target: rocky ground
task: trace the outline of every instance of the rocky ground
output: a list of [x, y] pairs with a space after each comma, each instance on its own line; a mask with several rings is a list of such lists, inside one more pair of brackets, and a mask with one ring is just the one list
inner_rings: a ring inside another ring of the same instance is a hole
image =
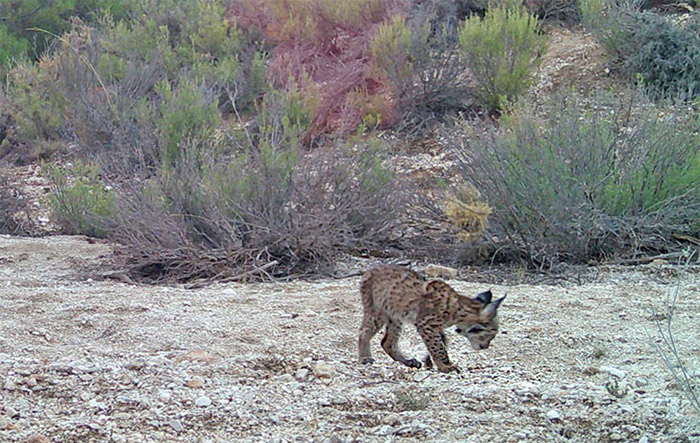
[[[307, 282], [215, 285], [193, 291], [173, 286], [140, 286], [99, 278], [112, 259], [110, 246], [77, 237], [17, 238], [0, 235], [0, 441], [190, 441], [609, 441], [700, 441], [700, 422], [653, 346], [660, 343], [654, 319], [663, 317], [665, 300], [679, 285], [679, 299], [672, 319], [675, 338], [692, 382], [700, 384], [700, 339], [700, 277], [696, 270], [685, 270], [679, 278], [677, 269], [661, 264], [624, 269], [603, 267], [590, 272], [581, 284], [491, 286], [495, 294], [509, 293], [501, 311], [501, 332], [489, 350], [476, 352], [452, 332], [451, 355], [463, 373], [446, 375], [431, 371], [409, 369], [389, 360], [375, 339], [372, 346], [377, 362], [371, 366], [357, 366], [355, 343], [361, 315], [356, 278]], [[403, 346], [409, 355], [422, 356], [425, 350], [414, 332], [407, 327]], [[449, 282], [465, 295], [485, 289], [483, 284], [456, 279]]]

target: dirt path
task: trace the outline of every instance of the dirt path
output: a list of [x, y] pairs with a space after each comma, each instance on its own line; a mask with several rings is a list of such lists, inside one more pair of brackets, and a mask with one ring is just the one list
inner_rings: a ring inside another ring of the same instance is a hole
[[[509, 293], [502, 310], [502, 332], [488, 351], [474, 352], [456, 336], [449, 349], [463, 373], [452, 375], [403, 368], [381, 353], [376, 338], [372, 348], [378, 363], [366, 368], [355, 364], [356, 333], [361, 315], [357, 291], [357, 279], [276, 284], [225, 284], [194, 291], [175, 287], [147, 287], [89, 279], [84, 271], [109, 258], [110, 247], [75, 237], [32, 239], [0, 236], [0, 441], [24, 441], [36, 433], [57, 441], [388, 441], [397, 440], [416, 441], [692, 441], [700, 439], [700, 425], [651, 344], [646, 331], [654, 332], [649, 307], [659, 307], [678, 282], [673, 269], [645, 267], [624, 271], [599, 270], [597, 281], [583, 285], [492, 287], [495, 294]], [[700, 299], [700, 277], [695, 273], [683, 277], [674, 324], [678, 342], [695, 384], [700, 384]], [[403, 345], [408, 354], [421, 356], [425, 352], [413, 331], [407, 331]], [[483, 289], [484, 285], [454, 280], [452, 285], [467, 295]]]

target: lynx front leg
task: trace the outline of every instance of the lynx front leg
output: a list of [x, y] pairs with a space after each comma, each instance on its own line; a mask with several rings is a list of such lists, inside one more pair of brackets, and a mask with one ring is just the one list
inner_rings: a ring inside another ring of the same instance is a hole
[[372, 338], [380, 328], [382, 326], [381, 321], [374, 316], [367, 312], [366, 312], [362, 322], [358, 341], [359, 361], [363, 364], [370, 364], [374, 361], [371, 355], [370, 342]]
[[[423, 361], [423, 365], [424, 365], [426, 369], [432, 369], [433, 365], [433, 363], [430, 354], [428, 354], [424, 357]], [[445, 347], [447, 346], [447, 340], [445, 334], [444, 336], [444, 332], [440, 332], [440, 337], [442, 342]]]
[[446, 347], [446, 340], [444, 334], [440, 329], [441, 328], [428, 324], [419, 324], [417, 326], [418, 332], [423, 340], [430, 354], [426, 359], [426, 363], [431, 356], [440, 372], [459, 372], [458, 368], [450, 362]]
[[382, 341], [382, 347], [389, 356], [395, 360], [409, 367], [420, 368], [421, 364], [417, 359], [407, 359], [401, 352], [398, 347], [398, 341], [401, 331], [401, 326], [390, 319], [387, 323], [386, 333]]

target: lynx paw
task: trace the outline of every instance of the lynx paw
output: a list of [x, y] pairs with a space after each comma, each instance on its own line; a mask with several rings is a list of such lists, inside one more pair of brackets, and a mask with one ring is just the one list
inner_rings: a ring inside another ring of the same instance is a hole
[[360, 360], [360, 364], [366, 365], [368, 364], [372, 364], [374, 363], [374, 359], [370, 357], [367, 357]]
[[415, 359], [407, 359], [404, 363], [406, 366], [414, 368], [421, 368], [421, 362]]
[[442, 368], [438, 368], [439, 372], [445, 373], [449, 373], [453, 372], [455, 373], [459, 373], [461, 372], [459, 368], [458, 367], [454, 365], [450, 365]]

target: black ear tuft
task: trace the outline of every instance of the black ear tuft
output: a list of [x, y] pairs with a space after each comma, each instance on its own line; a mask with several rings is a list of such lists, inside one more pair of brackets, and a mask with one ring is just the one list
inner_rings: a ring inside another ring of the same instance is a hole
[[490, 290], [487, 290], [487, 291], [480, 293], [476, 296], [475, 300], [480, 302], [484, 304], [487, 304], [491, 302], [492, 298], [492, 294]]

